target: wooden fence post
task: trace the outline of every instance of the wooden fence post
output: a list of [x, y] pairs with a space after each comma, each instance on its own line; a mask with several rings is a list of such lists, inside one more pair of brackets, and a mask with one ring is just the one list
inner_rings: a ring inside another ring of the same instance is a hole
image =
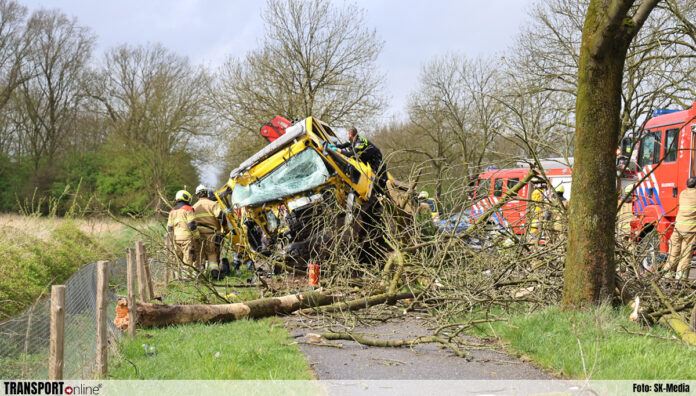
[[168, 243], [168, 250], [167, 248], [168, 255], [167, 259], [173, 263], [172, 267], [173, 275], [173, 279], [176, 280], [182, 279], [183, 277], [181, 262], [177, 255], [176, 250], [177, 249], [175, 241], [172, 237], [171, 233], [168, 233], [166, 243]]
[[145, 302], [149, 302], [149, 298], [147, 291], [147, 283], [145, 279], [145, 270], [143, 265], [137, 254], [137, 252], [134, 248], [133, 252], [134, 258], [134, 262], [136, 263], [136, 267], [138, 284], [138, 288], [140, 301]]
[[170, 279], [170, 264], [171, 250], [172, 246], [170, 236], [168, 233], [165, 237], [164, 246], [164, 254], [162, 258], [164, 265], [164, 282], [165, 288], [167, 287]]
[[50, 331], [49, 366], [49, 380], [59, 380], [63, 379], [64, 356], [65, 314], [65, 285], [53, 285], [51, 291]]
[[101, 379], [106, 375], [108, 367], [107, 322], [107, 314], [108, 292], [109, 280], [108, 261], [99, 261], [97, 264], [97, 272], [98, 280], [96, 302], [97, 335], [96, 342], [96, 351], [97, 355], [96, 362], [97, 374]]
[[127, 299], [129, 316], [128, 331], [131, 340], [135, 340], [136, 330], [135, 326], [137, 319], [135, 305], [136, 307], [135, 295], [136, 283], [136, 266], [135, 253], [133, 248], [126, 248], [127, 266], [127, 281], [128, 295]]
[[146, 253], [144, 243], [141, 241], [137, 241], [135, 247], [136, 245], [136, 255], [138, 262], [138, 268], [142, 267], [143, 275], [146, 288], [147, 297], [142, 301], [149, 302], [154, 296], [151, 275], [148, 261], [146, 259]]
[[170, 272], [169, 267], [167, 262], [161, 264], [165, 265], [164, 266], [164, 287], [166, 288], [168, 285], [170, 278]]

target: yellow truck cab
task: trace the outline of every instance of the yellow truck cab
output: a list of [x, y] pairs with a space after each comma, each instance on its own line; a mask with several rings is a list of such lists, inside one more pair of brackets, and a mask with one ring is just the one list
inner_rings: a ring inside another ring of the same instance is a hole
[[334, 202], [344, 209], [345, 215], [337, 220], [340, 226], [351, 220], [352, 207], [358, 207], [371, 200], [375, 176], [369, 165], [331, 150], [327, 145], [339, 143], [339, 139], [328, 125], [312, 116], [289, 126], [284, 134], [231, 171], [228, 183], [215, 193], [232, 225], [230, 237], [237, 253], [243, 251], [255, 260], [259, 254], [270, 255], [282, 242], [285, 246], [280, 249], [289, 263], [304, 268], [315, 238], [321, 232], [312, 227], [312, 218], [322, 211], [318, 209]]

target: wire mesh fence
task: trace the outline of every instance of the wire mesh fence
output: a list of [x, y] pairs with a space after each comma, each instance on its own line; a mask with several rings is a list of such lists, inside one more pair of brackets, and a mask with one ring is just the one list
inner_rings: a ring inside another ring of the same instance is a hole
[[[80, 269], [66, 282], [64, 359], [63, 378], [68, 379], [88, 379], [94, 377], [96, 358], [96, 306], [97, 284], [97, 262], [91, 262]], [[15, 317], [0, 323], [0, 378], [13, 379], [29, 379], [48, 378], [49, 347], [50, 335], [50, 298], [45, 298]], [[127, 295], [127, 266], [125, 258], [109, 262], [110, 280], [109, 285], [108, 322], [108, 336], [111, 347], [121, 336], [121, 331], [113, 324], [116, 302]], [[150, 260], [150, 269], [153, 282], [158, 283], [164, 279], [164, 267], [159, 260]]]

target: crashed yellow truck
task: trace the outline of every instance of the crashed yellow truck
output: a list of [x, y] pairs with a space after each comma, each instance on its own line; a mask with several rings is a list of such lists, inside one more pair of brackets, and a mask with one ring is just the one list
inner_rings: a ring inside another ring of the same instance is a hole
[[[359, 241], [367, 236], [370, 224], [379, 221], [383, 198], [374, 193], [375, 175], [369, 165], [330, 149], [329, 144], [337, 144], [341, 141], [327, 124], [312, 116], [288, 126], [283, 134], [231, 171], [228, 182], [215, 193], [232, 226], [228, 236], [236, 253], [255, 262], [264, 261], [279, 265], [302, 269], [311, 261], [319, 260], [328, 253], [327, 249], [335, 249], [350, 240]], [[404, 194], [395, 189], [396, 182], [389, 176], [388, 189], [393, 195]], [[377, 248], [372, 244], [366, 244], [365, 250]]]

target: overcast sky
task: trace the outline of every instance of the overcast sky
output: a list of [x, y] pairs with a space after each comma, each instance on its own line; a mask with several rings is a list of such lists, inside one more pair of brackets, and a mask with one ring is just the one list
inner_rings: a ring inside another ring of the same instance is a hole
[[[367, 11], [367, 22], [386, 43], [379, 61], [380, 67], [387, 77], [387, 95], [391, 98], [388, 115], [402, 110], [407, 96], [416, 85], [421, 64], [434, 56], [450, 52], [459, 52], [470, 56], [499, 54], [508, 48], [520, 26], [527, 18], [527, 12], [533, 0], [490, 0], [484, 1], [458, 0], [361, 0], [356, 3]], [[242, 57], [249, 50], [257, 47], [263, 31], [260, 15], [265, 1], [211, 0], [62, 0], [19, 0], [33, 10], [39, 8], [59, 8], [69, 15], [77, 17], [80, 23], [91, 28], [98, 36], [99, 51], [124, 43], [139, 44], [158, 42], [180, 54], [188, 56], [192, 62], [215, 66], [223, 62], [229, 56]]]
[[[471, 57], [482, 55], [497, 56], [510, 47], [519, 28], [528, 18], [527, 13], [534, 0], [360, 0], [356, 3], [367, 11], [367, 23], [377, 29], [378, 36], [386, 43], [378, 63], [386, 77], [386, 93], [390, 99], [385, 117], [402, 114], [408, 94], [417, 86], [420, 66], [432, 57], [450, 52], [464, 54]], [[82, 25], [90, 27], [98, 36], [97, 55], [107, 49], [123, 43], [142, 44], [158, 42], [182, 55], [188, 56], [193, 63], [215, 66], [221, 64], [228, 56], [243, 57], [248, 50], [258, 47], [263, 31], [261, 12], [265, 2], [260, 0], [67, 0], [18, 0], [32, 11], [39, 8], [58, 8], [70, 16], [75, 16]]]

